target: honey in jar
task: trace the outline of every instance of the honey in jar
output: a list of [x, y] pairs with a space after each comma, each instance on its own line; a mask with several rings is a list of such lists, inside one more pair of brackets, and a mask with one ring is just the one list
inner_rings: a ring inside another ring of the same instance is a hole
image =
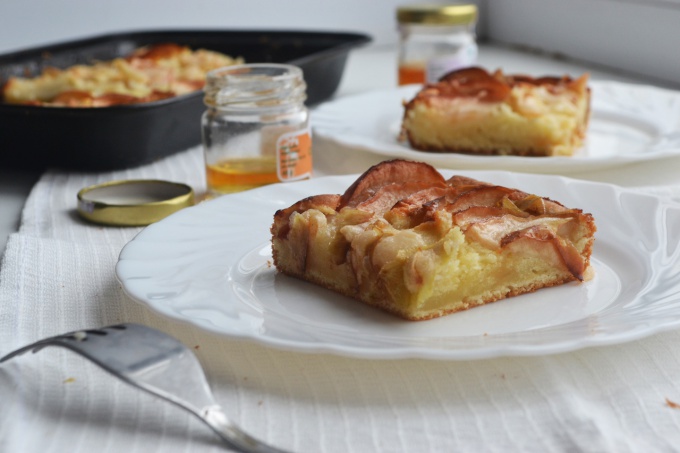
[[202, 118], [202, 134], [204, 149], [208, 194], [212, 196], [246, 190], [273, 183], [293, 181], [309, 178], [312, 171], [311, 136], [308, 111], [304, 104], [306, 97], [306, 86], [300, 68], [291, 65], [273, 64], [252, 64], [223, 68], [207, 73], [204, 102], [208, 108]]

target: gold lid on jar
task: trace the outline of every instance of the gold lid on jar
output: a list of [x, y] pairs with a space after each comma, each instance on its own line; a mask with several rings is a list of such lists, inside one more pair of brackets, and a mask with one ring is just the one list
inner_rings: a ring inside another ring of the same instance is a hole
[[88, 187], [79, 191], [77, 196], [78, 200], [77, 210], [82, 217], [91, 222], [112, 226], [145, 226], [158, 221], [183, 208], [194, 204], [194, 191], [189, 185], [159, 180], [125, 180], [123, 181], [114, 181]]
[[474, 23], [477, 19], [477, 6], [474, 4], [453, 4], [451, 5], [422, 5], [402, 6], [397, 9], [397, 19], [399, 23], [419, 24], [428, 25], [466, 25]]

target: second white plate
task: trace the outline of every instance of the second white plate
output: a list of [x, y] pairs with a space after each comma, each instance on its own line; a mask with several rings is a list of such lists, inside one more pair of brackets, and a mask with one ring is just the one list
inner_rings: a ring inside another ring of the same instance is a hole
[[680, 92], [653, 87], [611, 82], [592, 81], [590, 85], [592, 92], [591, 117], [586, 145], [571, 157], [476, 156], [452, 153], [437, 153], [418, 151], [398, 140], [404, 101], [412, 98], [421, 86], [413, 85], [382, 91], [376, 91], [343, 98], [323, 104], [312, 112], [312, 122], [315, 134], [344, 146], [390, 157], [423, 161], [441, 168], [476, 169], [500, 169], [536, 173], [564, 174], [577, 171], [588, 171], [631, 163], [680, 155]]
[[273, 185], [238, 194], [224, 196], [181, 211], [145, 229], [123, 249], [115, 271], [127, 294], [158, 312], [230, 338], [250, 339], [265, 345], [301, 352], [327, 352], [361, 358], [393, 358], [472, 359], [511, 355], [534, 355], [576, 350], [582, 347], [625, 342], [680, 325], [680, 204], [604, 184], [585, 182], [556, 176], [490, 172], [460, 172], [473, 177], [543, 195], [594, 214], [598, 229], [592, 260], [596, 274], [593, 280], [580, 284], [573, 283], [541, 290], [429, 321], [415, 322], [405, 321], [319, 287], [277, 273], [272, 264], [269, 228], [275, 211], [312, 194], [343, 192], [357, 176], [316, 178], [306, 182]]

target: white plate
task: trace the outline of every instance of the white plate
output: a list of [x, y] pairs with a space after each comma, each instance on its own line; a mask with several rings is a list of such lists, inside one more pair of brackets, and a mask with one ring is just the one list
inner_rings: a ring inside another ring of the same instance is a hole
[[550, 288], [429, 321], [413, 322], [405, 321], [319, 287], [277, 273], [271, 265], [270, 228], [274, 212], [312, 194], [343, 192], [356, 176], [326, 177], [303, 182], [269, 186], [235, 195], [224, 196], [181, 211], [143, 230], [138, 236], [123, 248], [115, 271], [127, 294], [161, 313], [227, 337], [248, 339], [292, 351], [325, 352], [364, 358], [394, 358], [473, 359], [509, 355], [532, 355], [574, 350], [588, 346], [625, 342], [680, 325], [680, 204], [630, 192], [614, 186], [546, 175], [525, 175], [502, 172], [458, 172], [546, 196], [593, 213], [598, 230], [592, 259], [597, 276], [589, 282]]
[[421, 86], [411, 85], [384, 91], [377, 91], [343, 98], [323, 104], [312, 112], [312, 122], [316, 136], [325, 138], [344, 146], [387, 156], [423, 161], [441, 168], [472, 169], [498, 169], [537, 173], [564, 174], [570, 172], [592, 170], [680, 155], [680, 92], [651, 87], [612, 82], [591, 81], [592, 92], [591, 117], [586, 145], [570, 157], [476, 156], [452, 153], [432, 153], [413, 150], [407, 143], [399, 142], [398, 138], [403, 112], [402, 101], [411, 99]]

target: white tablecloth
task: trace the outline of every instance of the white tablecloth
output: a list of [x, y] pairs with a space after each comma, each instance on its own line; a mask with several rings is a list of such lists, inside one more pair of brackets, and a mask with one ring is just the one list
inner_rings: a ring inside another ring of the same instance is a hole
[[[141, 229], [96, 226], [82, 221], [75, 212], [76, 192], [84, 186], [115, 179], [156, 178], [188, 183], [201, 192], [204, 184], [202, 153], [197, 148], [137, 169], [100, 174], [46, 172], [34, 188], [24, 209], [20, 232], [10, 236], [0, 274], [0, 355], [41, 338], [69, 331], [126, 322], [143, 323], [170, 333], [194, 349], [204, 367], [215, 395], [234, 421], [256, 436], [278, 446], [300, 452], [476, 452], [485, 451], [572, 452], [627, 452], [680, 451], [680, 409], [672, 403], [680, 403], [680, 329], [629, 343], [541, 357], [517, 357], [475, 361], [367, 360], [275, 350], [244, 341], [229, 340], [165, 318], [127, 297], [114, 276], [114, 267], [121, 248]], [[223, 451], [213, 433], [194, 418], [171, 405], [123, 384], [72, 352], [58, 348], [50, 348], [0, 364], [0, 452], [152, 452]], [[356, 172], [379, 160], [377, 156], [336, 149], [329, 144], [314, 143], [318, 174]], [[581, 176], [631, 182], [648, 192], [660, 178], [654, 175], [642, 180], [637, 167]], [[656, 187], [657, 192], [679, 195], [679, 181]], [[656, 174], [662, 175], [666, 167], [679, 168], [677, 159], [657, 164]]]

